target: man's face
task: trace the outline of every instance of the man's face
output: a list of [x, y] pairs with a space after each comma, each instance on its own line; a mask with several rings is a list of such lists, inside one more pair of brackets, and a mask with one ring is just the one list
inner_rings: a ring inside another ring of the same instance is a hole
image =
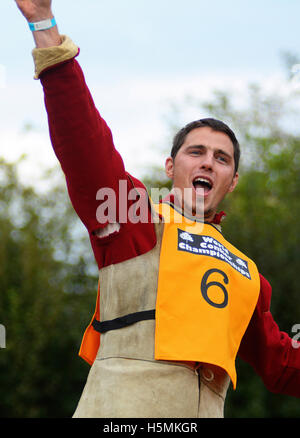
[[[178, 152], [174, 161], [170, 156], [166, 161], [166, 175], [173, 180], [173, 188], [183, 194], [186, 188], [191, 195], [189, 200], [185, 199], [184, 208], [194, 214], [199, 210], [195, 208], [204, 202], [204, 219], [209, 222], [213, 220], [219, 204], [228, 193], [233, 191], [238, 181], [238, 175], [235, 171], [234, 152], [232, 141], [225, 133], [214, 131], [209, 127], [201, 127], [190, 131]], [[177, 197], [177, 201], [183, 206], [182, 200]]]

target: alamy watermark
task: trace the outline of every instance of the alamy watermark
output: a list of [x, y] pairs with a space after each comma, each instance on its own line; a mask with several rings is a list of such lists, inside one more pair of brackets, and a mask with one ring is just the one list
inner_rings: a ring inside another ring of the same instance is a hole
[[296, 349], [300, 348], [300, 324], [294, 324], [291, 330], [293, 332], [291, 333], [296, 333], [292, 338], [291, 344], [292, 342], [292, 347]]
[[[183, 192], [180, 188], [174, 188], [170, 191], [166, 188], [152, 188], [149, 194], [145, 188], [133, 188], [128, 190], [128, 180], [120, 180], [117, 193], [113, 188], [105, 187], [98, 190], [96, 194], [96, 200], [101, 202], [96, 211], [96, 216], [97, 220], [100, 224], [113, 223], [146, 223], [150, 222], [154, 223], [159, 222], [159, 217], [154, 214], [149, 217], [149, 205], [148, 200], [149, 196], [154, 204], [158, 204], [163, 199], [168, 198], [172, 198], [179, 211], [189, 215], [191, 219], [197, 218], [197, 220], [204, 221], [204, 202], [205, 192], [204, 188], [184, 188]], [[174, 222], [179, 223], [183, 221], [182, 217], [179, 215], [174, 218]], [[170, 216], [168, 213], [164, 217], [164, 222], [170, 222]]]
[[0, 349], [2, 349], [6, 348], [6, 329], [4, 325], [0, 324]]

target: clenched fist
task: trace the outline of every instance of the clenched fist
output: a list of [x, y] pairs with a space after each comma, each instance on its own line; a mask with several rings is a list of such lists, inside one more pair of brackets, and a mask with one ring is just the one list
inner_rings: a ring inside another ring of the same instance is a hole
[[15, 0], [18, 7], [26, 19], [30, 22], [35, 22], [54, 17], [53, 16], [51, 6], [52, 0]]

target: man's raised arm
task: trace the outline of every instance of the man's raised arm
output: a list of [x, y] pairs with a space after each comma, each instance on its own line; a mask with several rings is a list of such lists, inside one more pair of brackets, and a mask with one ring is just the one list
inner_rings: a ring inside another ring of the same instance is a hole
[[[87, 86], [81, 69], [75, 58], [79, 52], [78, 47], [67, 37], [60, 34], [53, 18], [51, 6], [51, 0], [16, 0], [17, 5], [31, 26], [36, 44], [33, 55], [35, 61], [36, 77], [40, 79], [43, 86], [51, 139], [55, 153], [59, 160], [65, 175], [69, 193], [73, 206], [90, 233], [107, 225], [103, 223], [99, 223], [96, 214], [99, 203], [96, 198], [98, 190], [105, 186], [113, 190], [116, 196], [116, 207], [118, 207], [119, 185], [119, 180], [126, 180], [128, 191], [132, 188], [132, 180], [125, 171], [122, 159], [114, 146], [110, 129], [97, 110]], [[45, 26], [46, 20], [51, 28], [35, 31], [33, 27]], [[135, 184], [139, 185], [139, 181], [135, 180]]]

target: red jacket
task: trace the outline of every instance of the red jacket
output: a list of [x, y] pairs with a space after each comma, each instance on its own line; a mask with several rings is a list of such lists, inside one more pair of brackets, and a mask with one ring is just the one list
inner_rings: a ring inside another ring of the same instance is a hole
[[[99, 268], [140, 255], [155, 247], [156, 237], [153, 223], [122, 223], [118, 233], [100, 239], [94, 235], [95, 230], [105, 226], [97, 221], [96, 212], [99, 203], [96, 199], [96, 193], [102, 187], [112, 187], [118, 195], [119, 180], [128, 180], [128, 190], [144, 186], [141, 182], [127, 173], [121, 157], [115, 148], [111, 132], [107, 125], [98, 112], [85, 82], [81, 68], [76, 60], [74, 59], [52, 67], [42, 73], [40, 77], [44, 90], [46, 107], [48, 115], [50, 134], [54, 150], [64, 172], [71, 201], [78, 215], [88, 230], [93, 251]], [[289, 335], [279, 330], [270, 312], [271, 287], [265, 278], [261, 276], [261, 289], [257, 305], [239, 349], [239, 356], [252, 365], [257, 374], [261, 376], [266, 386], [270, 391], [300, 397], [300, 348], [293, 348]]]

